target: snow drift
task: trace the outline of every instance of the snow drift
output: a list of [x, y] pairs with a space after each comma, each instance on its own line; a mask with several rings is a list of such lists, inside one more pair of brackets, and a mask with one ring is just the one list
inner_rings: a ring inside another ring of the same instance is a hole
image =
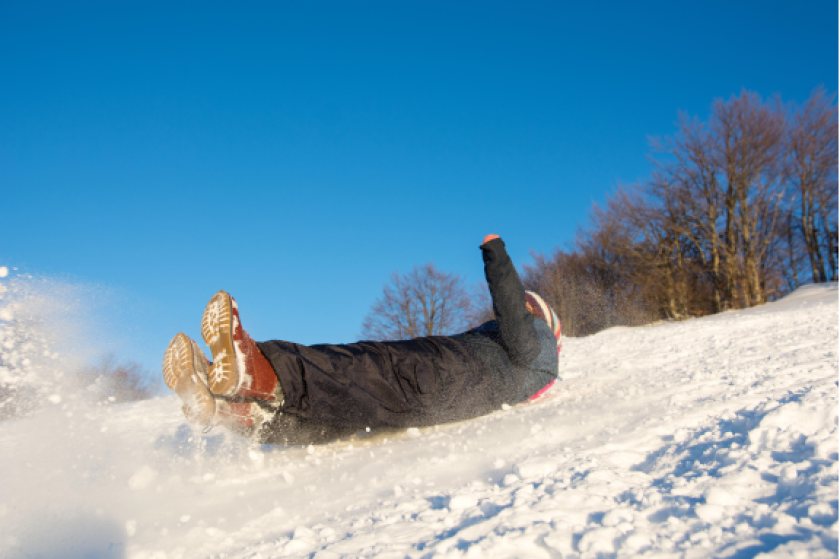
[[838, 303], [837, 285], [803, 287], [783, 300], [760, 307], [685, 322], [609, 330], [587, 338], [564, 340], [561, 377], [546, 398], [463, 423], [403, 431], [360, 434], [352, 439], [311, 447], [260, 447], [218, 429], [205, 433], [185, 425], [176, 396], [117, 406], [104, 401], [57, 398], [29, 417], [0, 422], [0, 555], [6, 557], [397, 557], [672, 557], [837, 556], [838, 502]]

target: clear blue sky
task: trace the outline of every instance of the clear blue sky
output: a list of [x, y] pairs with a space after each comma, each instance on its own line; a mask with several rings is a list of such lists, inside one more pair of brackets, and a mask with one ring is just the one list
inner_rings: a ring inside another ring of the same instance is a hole
[[474, 282], [483, 277], [478, 245], [486, 233], [502, 234], [517, 265], [529, 262], [529, 250], [548, 252], [569, 242], [592, 204], [617, 185], [648, 176], [648, 137], [672, 134], [679, 109], [706, 119], [712, 101], [747, 89], [801, 103], [820, 84], [835, 93], [838, 79], [837, 1], [570, 2], [346, 1], [324, 2], [43, 2], [35, 0], [0, 4], [0, 265], [107, 287], [114, 294], [106, 314], [124, 343], [117, 351], [156, 372], [168, 340], [180, 330], [198, 339], [202, 307], [217, 289], [225, 288], [239, 299], [244, 324], [256, 339], [285, 339], [306, 343], [354, 341], [366, 313], [392, 271], [431, 261]]

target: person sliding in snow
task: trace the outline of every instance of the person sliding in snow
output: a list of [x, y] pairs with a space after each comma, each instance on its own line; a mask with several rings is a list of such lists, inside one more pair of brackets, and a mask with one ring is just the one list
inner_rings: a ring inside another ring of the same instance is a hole
[[223, 290], [215, 294], [205, 309], [201, 324], [202, 336], [213, 354], [211, 365], [195, 341], [180, 332], [172, 339], [163, 358], [164, 382], [184, 400], [183, 410], [189, 421], [207, 426], [220, 424], [265, 444], [304, 444], [326, 442], [366, 428], [396, 428], [419, 427], [470, 419], [542, 395], [557, 378], [561, 328], [558, 317], [539, 295], [525, 290], [500, 237], [489, 234], [480, 247], [496, 319], [462, 334], [383, 342], [363, 341], [351, 344], [306, 346], [284, 341], [254, 342], [243, 329], [235, 300]]

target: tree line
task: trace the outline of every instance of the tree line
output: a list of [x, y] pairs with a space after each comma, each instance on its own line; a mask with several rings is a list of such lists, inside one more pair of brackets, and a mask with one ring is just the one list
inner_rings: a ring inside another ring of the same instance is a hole
[[[583, 336], [617, 325], [638, 325], [661, 319], [677, 320], [759, 305], [776, 299], [807, 282], [838, 281], [837, 108], [834, 96], [819, 88], [801, 105], [785, 104], [778, 98], [766, 100], [747, 90], [727, 100], [715, 100], [706, 122], [681, 113], [673, 135], [651, 140], [653, 171], [645, 181], [619, 187], [590, 211], [588, 225], [579, 227], [571, 246], [548, 255], [533, 253], [533, 262], [525, 266], [522, 274], [524, 286], [541, 294], [556, 310], [567, 336]], [[391, 277], [393, 285], [372, 308], [361, 333], [368, 339], [390, 339], [451, 333], [492, 316], [487, 296], [474, 288], [471, 298], [460, 277], [426, 266], [408, 275]], [[425, 278], [435, 275], [448, 277], [445, 291], [424, 288]], [[413, 319], [420, 327], [412, 326], [395, 301], [402, 297], [404, 309], [416, 305]], [[398, 316], [407, 326], [385, 330], [381, 324], [394, 324]], [[428, 301], [430, 295], [438, 301], [439, 313]], [[446, 321], [443, 317], [458, 316], [460, 321]]]

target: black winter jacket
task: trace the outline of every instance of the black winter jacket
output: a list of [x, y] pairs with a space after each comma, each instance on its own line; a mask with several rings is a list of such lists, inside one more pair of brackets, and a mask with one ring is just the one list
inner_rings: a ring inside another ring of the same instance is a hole
[[295, 433], [306, 439], [334, 438], [338, 429], [355, 430], [360, 428], [424, 426], [467, 419], [492, 412], [505, 403], [514, 404], [525, 400], [556, 378], [558, 367], [556, 341], [544, 321], [534, 319], [526, 309], [524, 288], [500, 238], [481, 245], [486, 277], [493, 301], [496, 319], [468, 332], [454, 336], [423, 337], [404, 341], [380, 342], [365, 341], [340, 345], [324, 344], [307, 346], [281, 341], [258, 342], [259, 348], [272, 364], [284, 393], [285, 401], [271, 429], [274, 438], [269, 437], [265, 442], [296, 443]]

